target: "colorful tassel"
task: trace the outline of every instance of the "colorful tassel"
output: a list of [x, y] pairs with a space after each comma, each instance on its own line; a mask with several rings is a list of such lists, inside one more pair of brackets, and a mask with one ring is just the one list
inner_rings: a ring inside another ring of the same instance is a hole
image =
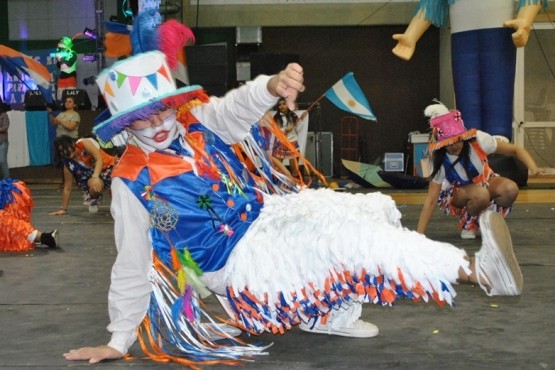
[[[153, 281], [153, 289], [149, 309], [138, 331], [138, 339], [145, 354], [156, 362], [173, 362], [197, 369], [205, 365], [239, 365], [242, 361], [251, 360], [253, 355], [264, 355], [266, 347], [253, 346], [230, 336], [217, 326], [206, 311], [202, 309], [197, 291], [187, 284], [182, 295], [177, 284], [176, 273], [163, 264], [154, 252], [153, 259], [154, 268]], [[223, 344], [217, 344], [211, 336], [215, 334], [224, 339]]]

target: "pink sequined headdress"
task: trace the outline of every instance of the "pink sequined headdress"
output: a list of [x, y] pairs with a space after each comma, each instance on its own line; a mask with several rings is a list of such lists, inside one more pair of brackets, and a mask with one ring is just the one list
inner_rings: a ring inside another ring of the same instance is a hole
[[434, 104], [426, 108], [425, 113], [430, 119], [430, 126], [432, 130], [432, 134], [430, 139], [430, 143], [428, 148], [430, 152], [434, 151], [442, 147], [450, 145], [463, 140], [467, 140], [476, 137], [476, 129], [467, 130], [464, 125], [460, 111], [456, 110], [448, 111], [446, 107], [442, 104]]

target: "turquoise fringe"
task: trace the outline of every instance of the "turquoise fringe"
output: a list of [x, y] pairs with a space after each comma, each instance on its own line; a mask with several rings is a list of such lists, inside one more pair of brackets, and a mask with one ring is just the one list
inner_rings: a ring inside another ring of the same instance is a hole
[[[454, 4], [457, 0], [421, 0], [416, 8], [415, 15], [422, 11], [425, 19], [429, 21], [437, 27], [441, 27], [445, 25], [449, 11], [449, 6]], [[548, 1], [540, 0], [518, 0], [517, 2], [516, 11], [518, 12], [523, 6], [534, 5], [541, 3], [543, 3], [544, 10], [546, 7], [547, 9]]]

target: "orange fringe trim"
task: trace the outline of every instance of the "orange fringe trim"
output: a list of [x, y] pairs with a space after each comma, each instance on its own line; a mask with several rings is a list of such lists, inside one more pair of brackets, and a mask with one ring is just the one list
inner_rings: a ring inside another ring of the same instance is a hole
[[5, 205], [3, 209], [6, 212], [14, 216], [15, 218], [29, 222], [31, 221], [31, 210], [34, 204], [30, 191], [24, 182], [20, 181], [16, 181], [12, 184], [21, 192], [13, 191], [12, 194], [14, 201], [13, 202]]
[[[166, 353], [163, 349], [163, 341], [160, 335], [154, 337], [151, 329], [153, 326], [150, 316], [146, 315], [138, 329], [138, 340], [142, 350], [147, 357], [154, 361], [165, 363], [172, 362], [187, 366], [192, 369], [201, 370], [200, 366], [209, 365], [220, 365], [237, 366], [242, 364], [241, 360], [206, 360], [196, 361]], [[154, 252], [153, 257], [153, 263], [155, 268], [163, 277], [166, 281], [170, 282], [171, 289], [177, 295], [179, 295], [179, 289], [177, 285], [176, 273], [166, 266]], [[176, 271], [182, 267], [177, 256], [175, 248], [172, 248], [171, 252], [172, 266]], [[209, 343], [198, 337], [197, 340], [205, 346], [216, 347], [213, 343]], [[240, 344], [245, 344], [247, 343], [236, 338], [228, 338]], [[218, 318], [221, 322], [238, 327], [236, 324]], [[251, 357], [245, 356], [242, 360], [249, 359]], [[128, 359], [133, 359], [130, 355]], [[201, 305], [206, 306], [200, 301]]]
[[28, 240], [28, 236], [35, 228], [30, 224], [31, 218], [31, 210], [34, 204], [30, 191], [24, 182], [16, 180], [13, 184], [20, 192], [15, 191], [11, 192], [14, 199], [12, 203], [6, 204], [0, 212], [0, 251], [11, 252], [22, 252], [34, 249], [35, 245]]
[[[250, 328], [240, 327], [246, 331], [258, 335], [262, 332], [283, 333], [299, 322], [300, 318], [308, 313], [311, 317], [320, 316], [322, 321], [329, 313], [331, 308], [353, 299], [364, 297], [366, 302], [392, 305], [398, 298], [410, 298], [415, 302], [420, 302], [427, 297], [436, 302], [438, 306], [443, 307], [447, 303], [436, 290], [426, 291], [419, 282], [415, 282], [414, 286], [410, 288], [406, 285], [402, 269], [397, 269], [398, 283], [387, 279], [382, 275], [370, 276], [370, 284], [367, 279], [368, 275], [364, 267], [359, 274], [352, 271], [331, 271], [328, 277], [324, 280], [322, 289], [316, 289], [312, 282], [298, 294], [291, 292], [291, 303], [287, 305], [278, 304], [278, 300], [273, 302], [281, 313], [276, 317], [267, 317], [261, 307], [270, 306], [268, 296], [258, 297], [254, 295], [246, 288], [242, 290], [236, 295], [233, 289], [228, 288], [227, 293], [239, 313], [236, 318], [237, 322], [246, 324]], [[390, 283], [390, 289], [383, 286], [386, 281]], [[304, 308], [309, 307], [310, 314]], [[398, 291], [400, 286], [402, 292]]]
[[[438, 142], [430, 142], [427, 149], [431, 152], [443, 147], [462, 141], [470, 139], [476, 137], [476, 129], [471, 129], [461, 134], [442, 140]], [[431, 135], [431, 140], [433, 140], [434, 134]]]
[[174, 362], [191, 368], [195, 370], [202, 370], [201, 366], [208, 365], [220, 365], [237, 366], [241, 364], [241, 361], [235, 360], [211, 360], [197, 361], [189, 360], [183, 357], [173, 356], [164, 352], [161, 347], [161, 343], [162, 341], [160, 337], [156, 338], [153, 337], [150, 328], [152, 324], [149, 317], [145, 316], [141, 325], [138, 330], [138, 337], [141, 348], [147, 357], [154, 361], [163, 363]]
[[35, 245], [28, 240], [28, 235], [35, 229], [30, 223], [25, 220], [19, 219], [4, 210], [0, 210], [0, 251], [5, 252], [19, 252], [28, 251], [34, 249]]
[[[323, 184], [327, 185], [327, 182], [324, 176], [311, 164], [287, 138], [287, 136], [282, 131], [277, 123], [272, 116], [267, 114], [261, 120], [262, 125], [269, 130], [272, 135], [274, 135], [279, 142], [295, 155], [289, 160], [293, 162], [293, 166], [299, 175], [295, 178], [301, 185], [310, 186], [312, 182], [312, 175], [316, 176], [321, 180]], [[305, 185], [303, 176], [300, 170], [299, 160], [302, 160], [304, 167], [310, 180]]]

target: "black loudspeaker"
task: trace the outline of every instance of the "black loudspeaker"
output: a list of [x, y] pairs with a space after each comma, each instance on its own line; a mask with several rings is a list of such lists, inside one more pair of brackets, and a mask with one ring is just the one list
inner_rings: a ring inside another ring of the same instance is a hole
[[528, 178], [528, 170], [526, 166], [521, 162], [517, 159], [513, 157], [494, 153], [487, 156], [489, 164], [493, 171], [504, 177], [508, 178], [512, 180], [520, 187], [526, 186]]
[[190, 83], [194, 85], [201, 85], [210, 95], [221, 96], [225, 94], [231, 86], [228, 70], [229, 66], [227, 55], [227, 44], [212, 44], [210, 45], [201, 45], [189, 46], [185, 49], [187, 60], [187, 65]]
[[319, 158], [316, 158], [316, 147], [318, 144], [316, 141], [317, 137], [315, 132], [307, 132], [307, 139], [305, 149], [305, 157], [317, 170], [327, 177], [333, 176], [333, 132], [320, 132]]
[[4, 103], [1, 96], [0, 97], [0, 112], [7, 112], [11, 110], [11, 105], [7, 104], [4, 104]]
[[78, 110], [90, 110], [92, 105], [90, 99], [86, 90], [80, 89], [67, 89], [62, 92], [62, 106], [67, 96], [73, 97], [76, 103]]
[[294, 62], [299, 63], [300, 59], [299, 55], [295, 54], [269, 53], [253, 53], [250, 57], [251, 79], [253, 79], [260, 74], [271, 75], [279, 73], [282, 70], [290, 63]]
[[29, 90], [25, 92], [24, 103], [24, 109], [28, 111], [35, 111], [46, 110], [47, 105], [45, 100], [40, 90]]

